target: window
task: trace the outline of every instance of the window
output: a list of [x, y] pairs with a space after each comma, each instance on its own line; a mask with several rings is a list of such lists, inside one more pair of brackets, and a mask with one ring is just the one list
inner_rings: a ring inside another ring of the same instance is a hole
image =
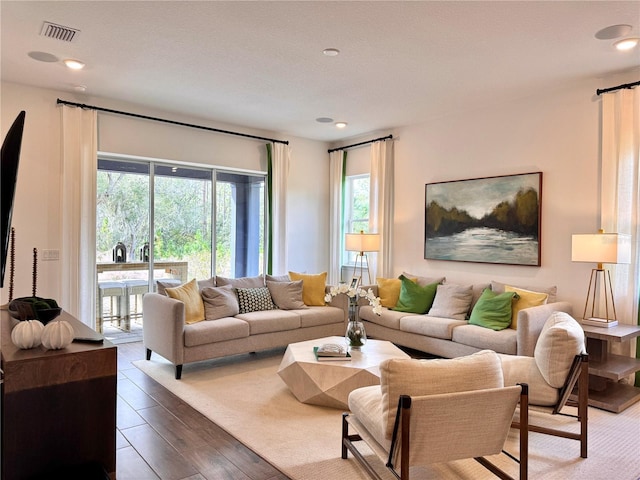
[[[365, 233], [369, 233], [369, 196], [370, 174], [347, 176], [345, 180], [345, 196], [344, 229], [344, 233], [357, 233], [361, 231]], [[345, 250], [343, 253], [343, 264], [354, 264], [357, 252], [349, 252]]]
[[[141, 162], [100, 158], [98, 162], [97, 219], [96, 239], [98, 263], [112, 262], [112, 249], [120, 241], [127, 250], [127, 262], [143, 262], [145, 253], [152, 244], [154, 262], [186, 262], [187, 270], [180, 276], [181, 280], [194, 278], [203, 279], [216, 275], [234, 277], [258, 275], [264, 272], [265, 190], [265, 175], [242, 173], [156, 162]], [[167, 273], [164, 268], [154, 273], [156, 279]], [[119, 274], [131, 277], [132, 272], [124, 268]], [[138, 272], [138, 277], [147, 278], [148, 272]], [[120, 280], [114, 273], [110, 279]]]

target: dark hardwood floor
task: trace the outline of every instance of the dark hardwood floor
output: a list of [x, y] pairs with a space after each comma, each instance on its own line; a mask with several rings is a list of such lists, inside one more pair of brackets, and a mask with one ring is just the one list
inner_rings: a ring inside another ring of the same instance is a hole
[[149, 479], [176, 480], [288, 480], [289, 478], [254, 452], [136, 368], [131, 362], [144, 358], [144, 348], [141, 342], [118, 344], [117, 455], [117, 480], [145, 480]]

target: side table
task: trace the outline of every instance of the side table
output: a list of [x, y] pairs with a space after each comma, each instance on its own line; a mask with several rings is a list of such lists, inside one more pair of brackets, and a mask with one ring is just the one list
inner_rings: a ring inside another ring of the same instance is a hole
[[632, 340], [640, 336], [640, 326], [618, 324], [617, 326], [608, 328], [586, 325], [582, 325], [587, 341], [587, 351], [589, 355], [589, 405], [616, 413], [620, 413], [634, 403], [640, 401], [640, 389], [632, 385], [619, 383], [620, 380], [640, 370], [640, 359], [609, 353], [609, 342], [620, 342]]

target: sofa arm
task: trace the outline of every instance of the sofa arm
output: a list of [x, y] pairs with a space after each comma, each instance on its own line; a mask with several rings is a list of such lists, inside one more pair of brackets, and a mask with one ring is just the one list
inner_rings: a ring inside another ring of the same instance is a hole
[[566, 302], [554, 302], [554, 303], [527, 308], [518, 312], [517, 325], [517, 355], [526, 356], [533, 356], [535, 348], [538, 338], [545, 323], [552, 313], [558, 311], [565, 312], [572, 316], [572, 307], [570, 303]]
[[[344, 319], [345, 325], [348, 321], [349, 307], [349, 297], [345, 294], [339, 294], [331, 298], [331, 301], [327, 305], [339, 308], [343, 310], [344, 314]], [[330, 293], [332, 286], [325, 286], [325, 293]]]
[[183, 302], [157, 293], [148, 293], [143, 296], [143, 343], [146, 348], [159, 354], [176, 365], [184, 364], [184, 337], [185, 315], [185, 306]]
[[[370, 285], [364, 285], [359, 287], [367, 292], [370, 288], [375, 296], [378, 297], [379, 295], [378, 290], [378, 286], [377, 284], [374, 284]], [[369, 301], [365, 298], [361, 296], [358, 300], [358, 307], [370, 305]]]

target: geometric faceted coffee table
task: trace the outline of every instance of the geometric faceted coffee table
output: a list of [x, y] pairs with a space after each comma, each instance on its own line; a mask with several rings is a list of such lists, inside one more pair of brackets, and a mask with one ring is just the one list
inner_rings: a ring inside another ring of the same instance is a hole
[[347, 401], [349, 393], [357, 388], [380, 384], [379, 366], [382, 361], [392, 358], [411, 358], [407, 354], [388, 341], [376, 340], [369, 339], [361, 350], [350, 350], [351, 361], [317, 361], [313, 351], [313, 346], [319, 346], [325, 343], [345, 343], [345, 337], [333, 336], [288, 345], [278, 370], [278, 374], [300, 402], [342, 409], [348, 409]]

